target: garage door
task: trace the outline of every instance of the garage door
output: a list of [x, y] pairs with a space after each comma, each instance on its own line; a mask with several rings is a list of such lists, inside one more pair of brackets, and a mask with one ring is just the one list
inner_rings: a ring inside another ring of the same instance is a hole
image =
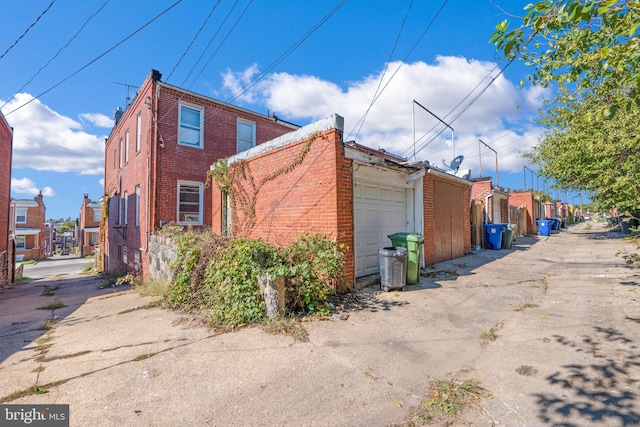
[[407, 231], [407, 189], [368, 181], [356, 180], [354, 191], [354, 213], [355, 245], [356, 277], [361, 277], [379, 272], [378, 259], [378, 252], [379, 248], [390, 246], [391, 242], [386, 235]]
[[468, 208], [465, 204], [464, 192], [464, 188], [440, 181], [434, 181], [434, 188], [435, 212], [435, 262], [440, 262], [454, 259], [464, 255], [464, 210]]

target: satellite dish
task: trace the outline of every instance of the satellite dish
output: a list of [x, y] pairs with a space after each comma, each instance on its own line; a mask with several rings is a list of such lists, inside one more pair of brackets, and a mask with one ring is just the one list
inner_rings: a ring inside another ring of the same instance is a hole
[[464, 155], [460, 155], [456, 157], [447, 165], [443, 160], [444, 165], [456, 172], [457, 172], [461, 164], [464, 159]]

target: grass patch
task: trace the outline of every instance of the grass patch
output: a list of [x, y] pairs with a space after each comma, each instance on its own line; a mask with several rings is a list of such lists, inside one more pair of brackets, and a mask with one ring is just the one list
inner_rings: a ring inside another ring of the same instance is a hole
[[514, 311], [519, 312], [529, 308], [534, 308], [538, 307], [538, 304], [530, 303], [526, 303], [522, 305], [516, 307]]
[[478, 381], [474, 379], [467, 379], [461, 382], [457, 382], [453, 380], [440, 379], [431, 383], [428, 399], [422, 400], [420, 406], [409, 411], [407, 418], [407, 425], [450, 425], [454, 424], [454, 419], [463, 412], [465, 408], [475, 403], [482, 397], [491, 398], [491, 394], [481, 387]]
[[483, 330], [481, 333], [481, 337], [485, 339], [490, 341], [494, 341], [498, 337], [497, 332], [502, 327], [502, 323], [498, 323], [493, 327], [487, 330]]
[[91, 353], [91, 351], [89, 350], [84, 350], [86, 351], [82, 351], [70, 354], [63, 355], [51, 357], [52, 358], [43, 358], [39, 360], [43, 362], [48, 362], [56, 360], [67, 359], [76, 357]]
[[159, 300], [157, 301], [153, 301], [147, 304], [141, 306], [137, 306], [132, 308], [123, 310], [117, 313], [118, 315], [125, 314], [135, 311], [140, 310], [152, 308], [160, 306], [162, 302]]
[[52, 287], [48, 285], [44, 285], [43, 288], [43, 295], [46, 296], [53, 296], [55, 293], [55, 291], [59, 290], [61, 286], [57, 285]]
[[304, 327], [297, 320], [290, 318], [282, 318], [271, 321], [265, 323], [262, 328], [266, 332], [275, 335], [284, 335], [293, 337], [295, 341], [304, 342], [308, 342], [309, 338], [308, 333]]
[[16, 265], [33, 265], [37, 264], [37, 260], [28, 260], [24, 261], [16, 262]]
[[39, 386], [35, 385], [26, 389], [15, 392], [1, 398], [0, 399], [0, 403], [6, 403], [21, 398], [37, 394], [43, 394], [47, 393], [50, 388], [66, 383], [68, 379], [57, 381]]
[[57, 321], [54, 319], [47, 319], [44, 324], [37, 328], [39, 330], [44, 330], [48, 331], [54, 329], [57, 325]]
[[47, 305], [40, 307], [39, 308], [39, 309], [50, 310], [54, 310], [62, 308], [67, 306], [62, 302], [63, 301], [57, 300]]
[[40, 366], [36, 368], [31, 371], [31, 372], [35, 373], [39, 373], [44, 371], [46, 369], [42, 366]]
[[137, 292], [144, 296], [156, 296], [160, 297], [166, 294], [170, 287], [170, 283], [169, 282], [157, 279], [153, 279], [155, 280], [145, 281], [140, 284], [136, 284], [135, 289]]

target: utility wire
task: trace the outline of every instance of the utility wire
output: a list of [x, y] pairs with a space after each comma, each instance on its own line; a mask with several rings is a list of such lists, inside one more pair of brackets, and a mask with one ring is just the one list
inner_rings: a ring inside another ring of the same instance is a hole
[[250, 82], [246, 86], [227, 101], [229, 104], [245, 93], [260, 80], [266, 76], [268, 72], [269, 72], [282, 62], [285, 58], [293, 52], [330, 18], [345, 4], [347, 0], [343, 0], [304, 35], [290, 47], [273, 62], [269, 65], [265, 71], [261, 73]]
[[47, 61], [32, 77], [5, 102], [0, 108], [4, 108], [10, 101], [14, 99], [17, 94], [21, 92], [58, 56], [83, 30], [88, 23], [107, 5], [110, 0], [106, 0], [100, 7], [100, 8], [89, 17], [75, 34], [68, 40], [66, 44], [61, 47], [54, 56]]
[[387, 60], [382, 74], [378, 82], [378, 85], [369, 105], [360, 121], [359, 120], [360, 125], [357, 131], [355, 136], [355, 140], [357, 140], [360, 132], [368, 115], [368, 114], [372, 107], [385, 76], [394, 54], [405, 25], [413, 4], [413, 0], [411, 0], [397, 36], [395, 40], [394, 45]]
[[178, 0], [170, 6], [133, 32], [116, 44], [99, 55], [95, 58], [66, 77], [62, 80], [31, 99], [13, 110], [4, 115], [7, 116], [29, 104], [59, 86], [91, 65], [96, 62], [110, 52], [118, 47], [126, 41], [142, 30], [165, 14], [183, 1], [182, 0]]
[[12, 45], [8, 47], [2, 55], [0, 55], [0, 59], [2, 59], [12, 48], [16, 46], [19, 41], [31, 30], [48, 10], [52, 7], [56, 0], [52, 0], [51, 2], [44, 11], [40, 13], [40, 14], [32, 24], [24, 31], [22, 35], [20, 35]]
[[[236, 0], [231, 8], [214, 34], [210, 39], [209, 42], [185, 78], [180, 86], [184, 86], [191, 75], [200, 62], [212, 43], [219, 33], [237, 5], [240, 0]], [[193, 81], [189, 87], [191, 87], [194, 83]]]
[[239, 23], [249, 8], [253, 1], [254, 0], [250, 0], [240, 15], [231, 28], [227, 33], [224, 38], [213, 53], [200, 71], [196, 76], [191, 84], [189, 88], [195, 83], [207, 67], [213, 58], [218, 52], [226, 42], [228, 38]]
[[206, 18], [201, 26], [176, 64], [168, 75], [167, 80], [168, 81], [185, 56], [189, 51], [195, 41], [198, 37], [201, 32], [216, 9], [220, 2], [220, 0], [218, 0], [213, 7]]
[[[401, 68], [405, 63], [407, 59], [417, 47], [426, 34], [440, 14], [446, 5], [449, 0], [444, 0], [442, 4], [423, 32], [420, 36], [416, 42], [402, 60], [392, 75], [377, 95], [373, 98], [370, 108], [376, 102]], [[348, 135], [351, 135], [355, 129], [360, 123], [363, 119], [362, 117], [356, 124], [352, 130], [350, 131]]]

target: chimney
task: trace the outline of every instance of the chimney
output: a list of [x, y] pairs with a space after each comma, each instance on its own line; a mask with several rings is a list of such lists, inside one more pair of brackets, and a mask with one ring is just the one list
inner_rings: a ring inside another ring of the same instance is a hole
[[114, 114], [114, 128], [118, 124], [124, 112], [121, 107], [117, 107], [117, 108]]

